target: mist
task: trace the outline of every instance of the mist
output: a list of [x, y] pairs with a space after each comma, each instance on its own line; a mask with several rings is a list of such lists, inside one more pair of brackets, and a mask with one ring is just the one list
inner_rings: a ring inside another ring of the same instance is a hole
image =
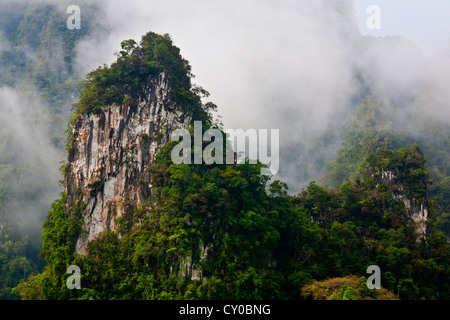
[[449, 79], [450, 58], [447, 50], [428, 59], [413, 41], [399, 36], [382, 37], [362, 36], [359, 30], [354, 1], [263, 1], [249, 0], [236, 2], [210, 1], [146, 1], [132, 0], [125, 3], [118, 1], [99, 1], [100, 16], [99, 23], [107, 32], [95, 32], [77, 47], [77, 64], [80, 74], [84, 74], [100, 65], [115, 61], [114, 52], [120, 51], [120, 42], [126, 39], [139, 40], [145, 32], [169, 33], [185, 58], [190, 61], [196, 82], [211, 93], [209, 100], [216, 103], [225, 128], [280, 129], [280, 170], [276, 178], [286, 181], [295, 193], [312, 180], [318, 179], [323, 173], [326, 162], [333, 159], [342, 141], [342, 134], [348, 125], [357, 104], [369, 94], [396, 108], [401, 108], [398, 121], [403, 129], [409, 130], [407, 119], [420, 112], [440, 120], [449, 121], [449, 92], [445, 89]]
[[28, 235], [32, 243], [36, 245], [40, 242], [41, 228], [52, 203], [62, 189], [58, 182], [60, 180], [59, 163], [63, 158], [63, 154], [51, 143], [49, 123], [46, 118], [49, 112], [48, 106], [40, 100], [37, 93], [31, 93], [26, 97], [16, 89], [8, 87], [0, 87], [0, 148], [1, 152], [0, 177], [2, 183], [0, 189], [2, 201], [7, 201], [3, 211], [3, 217], [9, 224], [17, 226], [22, 233]]
[[[45, 39], [46, 55], [40, 44], [34, 46], [27, 42], [21, 43], [16, 41], [16, 35], [20, 33], [20, 24], [30, 11], [26, 11], [29, 1], [11, 1], [7, 0], [0, 3], [0, 155], [0, 223], [13, 230], [14, 237], [26, 235], [35, 249], [40, 247], [42, 227], [52, 203], [63, 189], [59, 181], [63, 178], [59, 169], [62, 163], [67, 157], [64, 147], [65, 143], [64, 133], [70, 113], [70, 106], [75, 97], [69, 95], [55, 100], [61, 93], [49, 93], [52, 89], [49, 85], [44, 86], [45, 90], [39, 89], [36, 79], [42, 74], [41, 80], [51, 73], [58, 82], [69, 72], [62, 47], [62, 39], [54, 36]], [[33, 1], [34, 6], [44, 5], [51, 11], [58, 9], [56, 2], [44, 1], [39, 2]], [[49, 21], [41, 21], [44, 26]], [[32, 38], [38, 38], [37, 34]]]

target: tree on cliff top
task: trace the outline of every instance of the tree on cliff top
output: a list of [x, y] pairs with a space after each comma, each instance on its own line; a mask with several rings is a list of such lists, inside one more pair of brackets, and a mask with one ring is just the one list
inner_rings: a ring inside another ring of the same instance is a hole
[[110, 66], [104, 65], [90, 72], [82, 83], [83, 87], [81, 90], [79, 102], [74, 104], [76, 116], [88, 113], [98, 113], [105, 106], [136, 101], [144, 89], [149, 79], [155, 78], [163, 72], [171, 85], [171, 97], [182, 111], [192, 111], [195, 116], [200, 117], [205, 115], [202, 108], [201, 96], [208, 96], [208, 91], [193, 85], [191, 81], [193, 77], [189, 63], [180, 54], [180, 49], [173, 44], [169, 34], [160, 35], [150, 32], [143, 36], [139, 46], [133, 39], [121, 42], [122, 49], [117, 55], [117, 60]]

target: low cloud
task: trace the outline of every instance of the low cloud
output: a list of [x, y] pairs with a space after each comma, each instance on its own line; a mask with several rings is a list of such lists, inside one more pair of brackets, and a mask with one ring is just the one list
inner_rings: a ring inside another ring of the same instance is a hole
[[58, 182], [61, 178], [59, 170], [59, 161], [63, 159], [63, 154], [54, 147], [50, 139], [50, 130], [47, 118], [50, 112], [45, 103], [40, 102], [37, 94], [28, 92], [28, 97], [24, 97], [18, 90], [8, 87], [0, 87], [0, 148], [1, 152], [0, 159], [0, 197], [2, 201], [2, 218], [19, 226], [19, 229], [29, 235], [33, 243], [37, 244], [40, 240], [41, 227], [53, 201], [61, 190]]

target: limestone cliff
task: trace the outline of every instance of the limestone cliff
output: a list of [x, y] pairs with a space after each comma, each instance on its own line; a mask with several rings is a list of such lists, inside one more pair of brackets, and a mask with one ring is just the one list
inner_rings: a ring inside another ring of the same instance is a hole
[[76, 252], [86, 254], [87, 243], [103, 231], [116, 229], [118, 216], [131, 222], [133, 209], [142, 204], [148, 199], [151, 189], [147, 168], [155, 161], [155, 156], [160, 148], [169, 140], [170, 134], [175, 128], [187, 126], [192, 119], [188, 113], [178, 111], [170, 95], [172, 88], [164, 72], [149, 80], [136, 103], [128, 103], [103, 107], [99, 113], [80, 115], [73, 127], [73, 139], [69, 155], [65, 178], [68, 206], [82, 208], [83, 232], [76, 237]]
[[388, 171], [381, 171], [381, 181], [387, 186], [391, 188], [393, 197], [396, 200], [404, 204], [408, 214], [411, 219], [415, 222], [416, 226], [416, 232], [419, 238], [425, 238], [429, 235], [430, 229], [429, 225], [427, 222], [429, 219], [429, 213], [428, 200], [426, 196], [418, 198], [409, 197], [405, 191], [405, 187], [403, 186], [402, 182], [398, 180], [396, 172], [392, 170]]
[[383, 184], [392, 195], [395, 200], [404, 203], [408, 216], [415, 222], [418, 239], [425, 238], [430, 234], [428, 196], [428, 175], [425, 158], [419, 147], [415, 145], [410, 148], [404, 148], [394, 151], [383, 149], [368, 158], [369, 167], [369, 172], [371, 176], [376, 178], [378, 182]]

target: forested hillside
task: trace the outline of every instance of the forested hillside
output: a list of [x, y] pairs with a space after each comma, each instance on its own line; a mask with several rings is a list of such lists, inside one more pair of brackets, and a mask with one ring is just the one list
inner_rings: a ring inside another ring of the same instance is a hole
[[[345, 133], [343, 144], [334, 160], [328, 164], [327, 172], [320, 180], [320, 184], [332, 188], [336, 188], [347, 180], [355, 181], [360, 171], [360, 164], [367, 159], [369, 155], [382, 148], [394, 150], [404, 147], [410, 147], [415, 144], [419, 145], [427, 161], [428, 178], [430, 183], [428, 196], [433, 210], [433, 219], [437, 228], [444, 232], [446, 236], [450, 237], [449, 220], [450, 178], [448, 174], [450, 170], [450, 126], [444, 121], [440, 122], [424, 114], [420, 114], [410, 118], [405, 109], [395, 108], [380, 101], [369, 97], [358, 106], [349, 128]], [[408, 129], [402, 129], [404, 121], [408, 122]]]
[[[321, 298], [314, 288], [331, 286], [336, 292], [329, 299], [449, 299], [450, 290], [446, 279], [450, 272], [448, 238], [434, 226], [434, 220], [414, 221], [412, 212], [398, 197], [426, 203], [429, 190], [429, 174], [426, 160], [418, 145], [396, 150], [394, 144], [378, 144], [386, 139], [380, 136], [353, 156], [343, 157], [350, 163], [341, 171], [344, 177], [353, 177], [333, 189], [326, 189], [313, 182], [298, 196], [288, 195], [288, 185], [278, 180], [269, 183], [269, 178], [260, 174], [260, 164], [210, 165], [173, 164], [170, 154], [175, 143], [169, 143], [159, 151], [155, 162], [147, 168], [152, 189], [150, 197], [117, 219], [117, 229], [104, 231], [87, 244], [87, 255], [75, 252], [75, 240], [83, 231], [83, 207], [67, 207], [66, 192], [53, 205], [43, 229], [43, 255], [48, 263], [43, 272], [18, 286], [15, 292], [28, 299], [282, 299]], [[109, 69], [100, 69], [90, 76], [103, 81], [87, 81], [83, 92], [112, 92], [110, 85], [121, 73], [122, 62], [139, 67], [141, 61], [149, 61], [161, 44], [150, 32], [134, 50], [129, 59], [118, 58], [118, 62]], [[365, 283], [367, 266], [376, 264], [383, 270], [382, 285], [385, 291], [372, 291], [357, 283]], [[68, 276], [65, 272], [68, 265], [77, 265], [82, 271], [81, 280], [83, 284], [79, 290], [70, 290], [64, 285]], [[358, 117], [375, 120], [376, 104], [367, 101], [358, 111]], [[347, 134], [346, 148], [359, 150], [360, 145], [351, 140], [364, 141], [354, 134], [356, 124]], [[103, 112], [110, 107], [104, 105], [102, 110], [90, 108], [97, 105], [97, 99], [87, 103], [79, 112]], [[174, 76], [191, 77], [190, 68], [181, 69], [179, 74], [170, 73], [167, 65], [161, 65], [159, 72], [168, 72]], [[173, 45], [164, 35], [166, 52], [174, 52]], [[210, 115], [206, 117], [206, 129], [215, 125]], [[386, 172], [393, 172], [395, 179], [382, 180]], [[428, 231], [421, 235], [417, 228], [422, 222]], [[371, 127], [361, 126], [371, 132], [379, 130], [374, 122]], [[145, 63], [142, 68], [152, 68], [156, 63]], [[128, 77], [135, 75], [138, 80], [141, 73], [130, 73]], [[150, 73], [148, 77], [158, 77], [158, 73]], [[194, 104], [187, 104], [186, 108], [194, 108]], [[368, 141], [378, 134], [373, 132]], [[310, 287], [314, 281], [321, 284]]]
[[[364, 279], [367, 265], [378, 264], [383, 271], [382, 286], [394, 294], [390, 298], [411, 299], [448, 299], [449, 290], [448, 283], [440, 280], [449, 277], [449, 255], [447, 237], [435, 228], [426, 241], [418, 239], [413, 221], [407, 214], [403, 204], [393, 199], [390, 188], [365, 175], [356, 183], [346, 182], [337, 190], [331, 191], [312, 183], [300, 195], [293, 197], [286, 194], [286, 186], [278, 181], [273, 182], [266, 191], [267, 178], [259, 175], [259, 167], [252, 165], [221, 166], [175, 165], [170, 162], [170, 145], [161, 151], [152, 172], [155, 194], [149, 201], [156, 204], [151, 209], [135, 211], [131, 218], [120, 220], [118, 230], [106, 232], [88, 245], [88, 256], [74, 254], [73, 235], [80, 231], [76, 212], [64, 209], [65, 196], [54, 204], [44, 228], [44, 240], [43, 253], [48, 263], [44, 273], [19, 286], [18, 291], [24, 298], [39, 299], [75, 298], [80, 299], [285, 299], [302, 298], [312, 281], [323, 281], [330, 278], [353, 276]], [[78, 265], [84, 272], [81, 277], [83, 285], [80, 290], [69, 290], [60, 284], [66, 281], [65, 267], [71, 264]], [[382, 292], [370, 291], [364, 286], [353, 287], [344, 283], [341, 295], [370, 298], [375, 298]], [[375, 156], [374, 162], [394, 159], [407, 159], [418, 150], [414, 148]], [[407, 176], [412, 175], [418, 162], [412, 162], [403, 169]]]

